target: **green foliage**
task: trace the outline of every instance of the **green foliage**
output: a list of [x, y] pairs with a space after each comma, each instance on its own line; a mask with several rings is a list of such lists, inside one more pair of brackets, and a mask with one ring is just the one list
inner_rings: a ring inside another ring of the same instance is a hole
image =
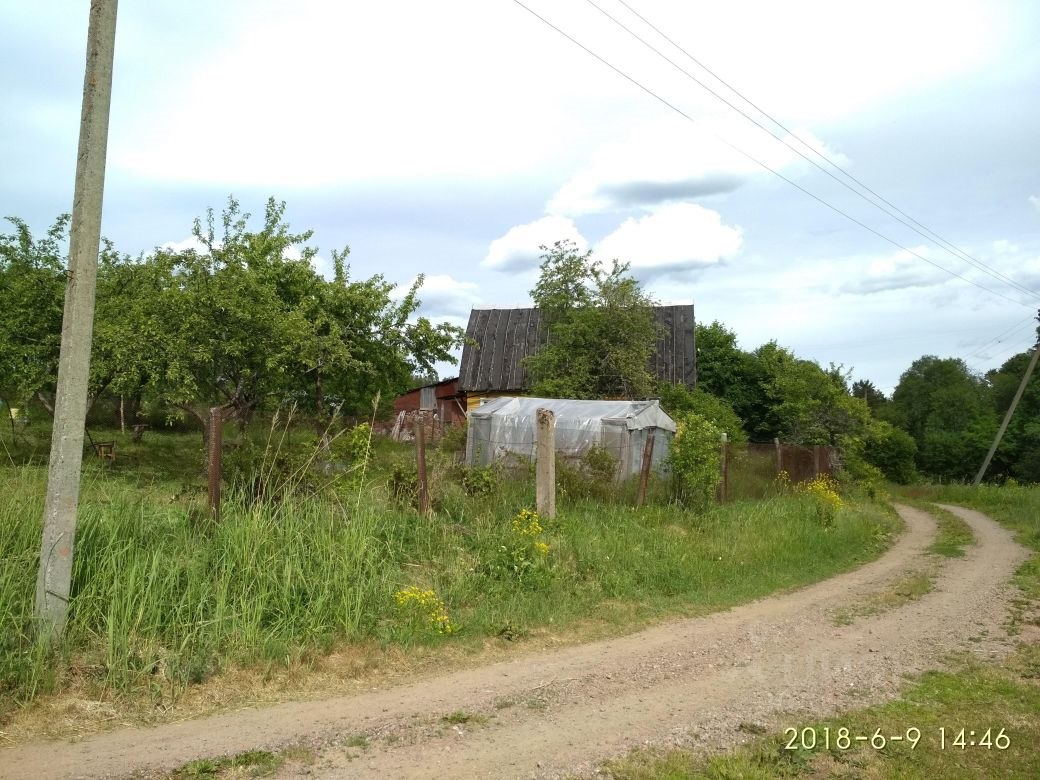
[[768, 402], [762, 382], [764, 378], [756, 356], [737, 347], [736, 334], [717, 321], [713, 321], [710, 325], [697, 324], [696, 329], [698, 388], [727, 402], [745, 425], [746, 431], [760, 438], [771, 438], [777, 434], [767, 427]]
[[70, 217], [62, 214], [42, 238], [34, 238], [27, 224], [21, 220], [11, 217], [6, 218], [14, 227], [13, 234], [0, 234], [0, 395], [10, 406], [24, 408], [28, 400], [39, 393], [53, 391], [56, 379], [66, 274], [66, 246]]
[[613, 483], [617, 477], [618, 462], [612, 453], [605, 448], [593, 446], [589, 448], [582, 457], [582, 469], [591, 478], [600, 483]]
[[464, 420], [462, 424], [450, 425], [446, 425], [444, 429], [443, 434], [437, 444], [437, 447], [441, 452], [454, 454], [465, 450], [467, 435], [467, 422]]
[[[199, 249], [161, 250], [135, 260], [119, 255], [106, 240], [99, 258], [96, 312], [91, 371], [91, 394], [106, 392], [126, 398], [132, 412], [160, 410], [169, 415], [191, 414], [204, 426], [208, 407], [218, 406], [245, 425], [264, 404], [290, 401], [324, 418], [337, 406], [347, 414], [366, 413], [377, 390], [388, 400], [407, 386], [415, 373], [429, 374], [438, 361], [455, 362], [451, 351], [462, 344], [462, 329], [417, 316], [421, 275], [402, 295], [382, 275], [351, 281], [346, 260], [349, 249], [332, 253], [336, 278], [327, 281], [313, 267], [317, 249], [307, 245], [312, 232], [293, 233], [285, 220], [285, 204], [268, 199], [260, 227], [254, 228], [236, 200], [231, 197], [218, 219], [212, 209], [192, 227]], [[14, 218], [15, 234], [0, 236], [0, 397], [19, 407], [33, 395], [46, 400], [55, 383], [65, 278], [67, 217], [61, 217], [44, 239], [35, 240], [24, 223]]]
[[730, 404], [724, 399], [713, 395], [700, 388], [691, 391], [686, 385], [663, 382], [658, 384], [657, 391], [662, 406], [667, 413], [674, 418], [678, 414], [693, 412], [705, 418], [726, 434], [730, 442], [741, 444], [746, 443], [748, 438], [743, 426], [743, 422], [737, 415]]
[[514, 581], [520, 585], [532, 587], [547, 584], [551, 571], [549, 557], [551, 549], [545, 538], [545, 533], [538, 513], [529, 509], [523, 509], [511, 519], [506, 540], [498, 548], [496, 552], [481, 568], [482, 574], [493, 579], [506, 579]]
[[347, 489], [353, 491], [359, 488], [364, 480], [371, 453], [372, 430], [370, 424], [366, 422], [355, 426], [348, 432], [343, 433], [332, 441], [331, 448], [335, 457], [345, 462], [347, 471], [344, 479]]
[[981, 462], [996, 431], [997, 415], [989, 402], [987, 384], [972, 372], [962, 360], [951, 358], [943, 359], [933, 356], [924, 356], [913, 363], [901, 377], [890, 404], [883, 410], [883, 418], [906, 431], [915, 439], [918, 448], [917, 465], [925, 474], [944, 479], [966, 479], [971, 477]]
[[[1036, 371], [1029, 381], [988, 471], [987, 478], [998, 481], [1009, 476], [1023, 482], [1032, 483], [1040, 482], [1040, 371]], [[1008, 409], [1026, 371], [1032, 356], [1031, 350], [1010, 357], [999, 369], [989, 372], [987, 376], [992, 388], [992, 403], [997, 414], [1002, 417]]]
[[908, 433], [886, 422], [873, 420], [868, 426], [864, 442], [863, 456], [868, 463], [880, 469], [886, 479], [899, 484], [908, 484], [916, 478], [915, 459], [918, 445]]
[[524, 359], [524, 364], [532, 379], [532, 392], [536, 395], [566, 398], [646, 397], [652, 392], [653, 380], [649, 367], [657, 336], [652, 301], [628, 272], [629, 266], [614, 260], [609, 270], [591, 258], [591, 252], [580, 253], [572, 242], [562, 241], [545, 248], [539, 279], [531, 294], [536, 306], [540, 309], [547, 340], [537, 353]]
[[418, 475], [415, 466], [407, 467], [400, 464], [395, 464], [391, 467], [386, 484], [386, 489], [391, 499], [401, 506], [418, 507]]
[[713, 500], [721, 480], [721, 430], [703, 417], [691, 411], [676, 417], [677, 431], [671, 445], [670, 462], [674, 492], [679, 501], [693, 508], [703, 508]]
[[461, 482], [468, 496], [490, 496], [495, 492], [499, 484], [499, 475], [493, 463], [483, 466], [477, 466], [461, 469]]
[[[197, 501], [151, 465], [143, 475], [123, 460], [113, 468], [88, 468], [83, 486], [69, 628], [61, 645], [48, 655], [33, 640], [32, 607], [46, 476], [44, 469], [0, 467], [0, 719], [22, 703], [71, 684], [86, 685], [91, 695], [143, 697], [166, 708], [188, 686], [216, 675], [229, 666], [307, 665], [335, 646], [356, 641], [405, 645], [445, 641], [428, 623], [403, 621], [393, 594], [414, 584], [437, 593], [462, 641], [476, 643], [502, 634], [519, 640], [532, 628], [617, 623], [619, 630], [662, 616], [722, 608], [786, 587], [813, 581], [878, 553], [878, 531], [891, 521], [879, 507], [857, 505], [841, 513], [825, 535], [800, 500], [790, 497], [717, 506], [697, 515], [676, 504], [652, 503], [639, 510], [591, 499], [562, 503], [556, 519], [539, 533], [509, 508], [530, 505], [534, 498], [529, 474], [502, 480], [493, 496], [467, 498], [461, 489], [429, 519], [389, 501], [380, 484], [365, 484], [362, 502], [344, 502], [328, 492], [287, 494], [280, 502], [225, 502], [220, 524], [199, 523]], [[173, 459], [191, 457], [188, 464], [169, 466], [168, 473], [199, 473], [197, 437], [154, 432], [152, 445]], [[370, 467], [374, 478], [382, 478], [412, 452], [407, 445], [376, 440]], [[515, 542], [524, 554], [501, 559], [499, 573], [491, 577], [482, 567]]]
[[859, 379], [852, 384], [851, 393], [854, 397], [859, 398], [865, 401], [872, 414], [878, 414], [876, 413], [890, 401], [870, 380]]

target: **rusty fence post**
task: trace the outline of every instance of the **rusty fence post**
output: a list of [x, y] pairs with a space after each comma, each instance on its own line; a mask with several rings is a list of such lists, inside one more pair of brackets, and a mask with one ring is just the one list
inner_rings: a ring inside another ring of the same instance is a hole
[[822, 473], [821, 464], [821, 457], [823, 449], [821, 445], [813, 445], [813, 473], [814, 479], [819, 477]]
[[554, 518], [556, 513], [555, 469], [555, 417], [551, 410], [541, 408], [536, 410], [537, 427], [536, 442], [536, 510], [542, 516], [549, 519]]
[[208, 453], [208, 504], [209, 510], [214, 520], [219, 520], [221, 500], [222, 435], [222, 424], [223, 420], [221, 407], [212, 407], [209, 412]]
[[425, 423], [423, 411], [417, 411], [413, 419], [413, 429], [416, 446], [417, 480], [417, 486], [419, 511], [422, 516], [428, 516], [430, 512], [430, 499], [428, 487], [425, 446]]
[[782, 445], [779, 438], [774, 438], [774, 443], [776, 454], [776, 473], [778, 477], [783, 473], [783, 454]]
[[636, 503], [636, 507], [642, 507], [645, 501], [647, 485], [650, 471], [654, 446], [655, 433], [652, 429], [648, 432], [643, 451]]

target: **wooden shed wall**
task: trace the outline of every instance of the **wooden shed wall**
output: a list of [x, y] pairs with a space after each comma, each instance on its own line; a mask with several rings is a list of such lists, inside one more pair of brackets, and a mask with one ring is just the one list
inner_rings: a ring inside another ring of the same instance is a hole
[[[471, 313], [466, 333], [467, 338], [476, 342], [476, 346], [468, 343], [464, 346], [460, 369], [459, 388], [462, 393], [498, 394], [521, 393], [531, 386], [522, 362], [525, 357], [535, 353], [542, 342], [540, 310], [534, 308], [518, 309], [474, 309]], [[690, 305], [654, 307], [655, 319], [661, 331], [651, 362], [651, 371], [660, 380], [696, 387], [696, 353], [694, 307]]]

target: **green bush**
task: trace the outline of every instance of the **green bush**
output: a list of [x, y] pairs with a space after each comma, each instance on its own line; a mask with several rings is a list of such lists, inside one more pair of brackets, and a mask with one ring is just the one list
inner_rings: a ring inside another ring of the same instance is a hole
[[908, 484], [914, 481], [916, 477], [915, 459], [917, 452], [917, 445], [913, 438], [903, 430], [883, 421], [873, 421], [868, 429], [864, 444], [863, 457], [870, 464], [878, 468], [886, 478], [899, 484]]
[[680, 502], [695, 508], [702, 508], [713, 500], [721, 478], [721, 430], [701, 415], [691, 412], [677, 415], [677, 432], [672, 443], [670, 458], [674, 494]]
[[472, 496], [487, 496], [494, 493], [499, 483], [499, 476], [493, 465], [489, 464], [485, 466], [465, 467], [461, 469], [461, 483], [467, 495]]
[[683, 384], [659, 383], [658, 392], [662, 407], [672, 418], [685, 413], [694, 412], [705, 418], [726, 434], [731, 442], [746, 443], [748, 438], [744, 428], [744, 423], [727, 401], [700, 389], [691, 390]]

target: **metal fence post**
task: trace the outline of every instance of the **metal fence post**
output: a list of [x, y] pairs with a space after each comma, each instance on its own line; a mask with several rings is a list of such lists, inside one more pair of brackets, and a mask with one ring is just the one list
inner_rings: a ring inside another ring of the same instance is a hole
[[416, 411], [413, 428], [416, 445], [417, 486], [419, 509], [420, 515], [428, 516], [430, 512], [430, 499], [428, 485], [425, 451], [425, 423], [423, 411]]
[[642, 507], [645, 501], [647, 485], [650, 471], [655, 440], [655, 431], [652, 429], [648, 431], [646, 440], [643, 451], [636, 504], [636, 507]]

